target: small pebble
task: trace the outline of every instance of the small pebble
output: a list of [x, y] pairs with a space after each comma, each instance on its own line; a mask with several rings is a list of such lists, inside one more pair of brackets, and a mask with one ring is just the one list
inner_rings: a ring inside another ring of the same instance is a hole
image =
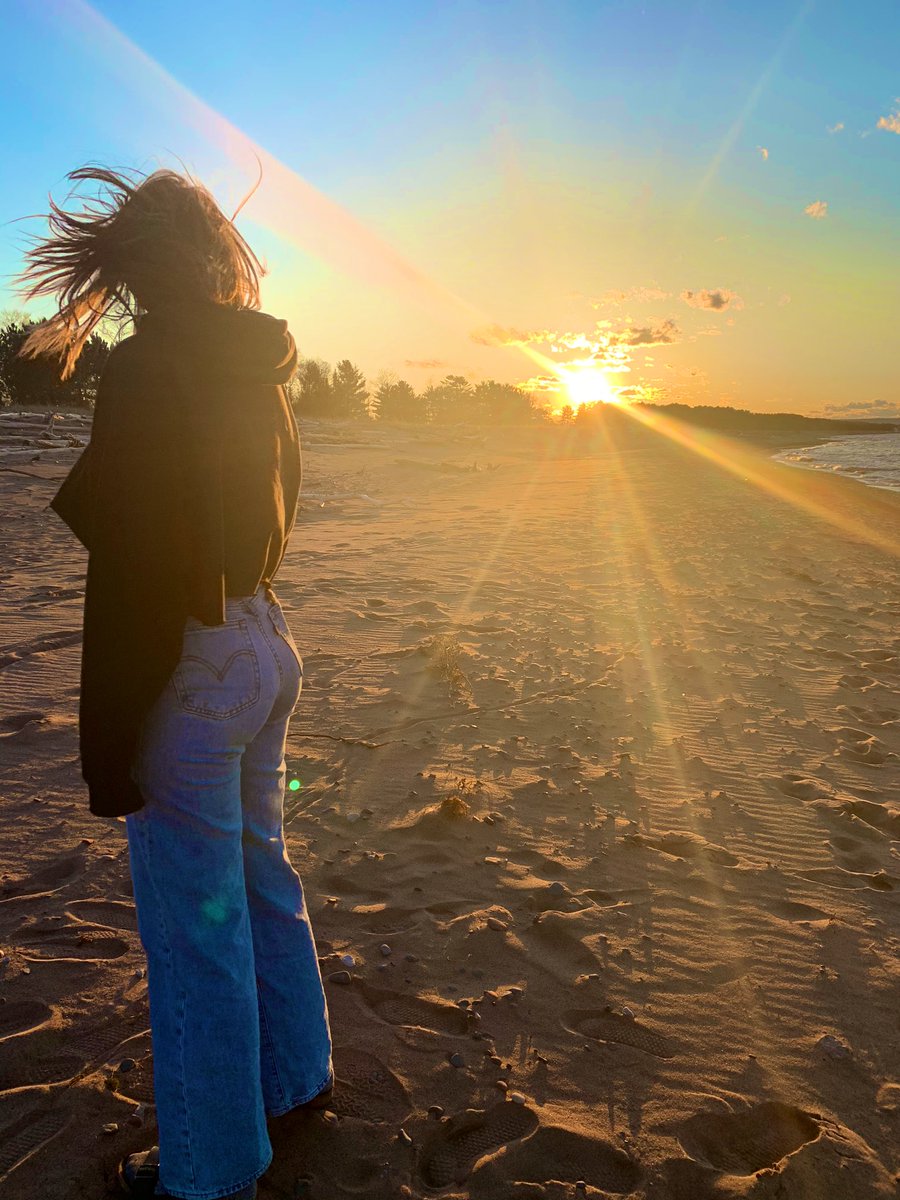
[[465, 1061], [459, 1052], [455, 1052], [449, 1056], [449, 1064], [455, 1068], [463, 1068], [465, 1065]]
[[103, 1133], [109, 1135], [116, 1134], [119, 1130], [119, 1126], [117, 1122], [111, 1122], [103, 1125]]
[[507, 932], [508, 926], [503, 921], [493, 916], [489, 916], [487, 919], [487, 925], [491, 930]]
[[495, 1081], [495, 1086], [499, 1089], [504, 1092], [508, 1091], [508, 1082], [502, 1079], [498, 1079], [500, 1080]]
[[348, 953], [341, 955], [340, 960], [344, 967], [351, 969], [356, 965], [355, 957], [351, 954]]
[[548, 889], [552, 894], [557, 895], [564, 894], [567, 890], [564, 884], [559, 881], [555, 881], [550, 884]]
[[330, 1110], [326, 1110], [322, 1115], [322, 1119], [324, 1123], [330, 1126], [337, 1126], [339, 1123], [339, 1119], [336, 1113]]
[[851, 1057], [852, 1053], [848, 1046], [832, 1035], [823, 1035], [816, 1044], [818, 1049], [827, 1056], [834, 1059], [841, 1059]]
[[410, 1146], [413, 1144], [413, 1140], [410, 1134], [405, 1129], [401, 1127], [398, 1132], [398, 1140], [403, 1144]]
[[405, 961], [412, 963], [418, 962], [419, 960], [418, 956], [412, 953], [407, 953], [405, 956]]
[[331, 973], [328, 977], [329, 982], [336, 984], [346, 985], [352, 983], [352, 978], [350, 972], [346, 970], [339, 970]]
[[522, 1105], [526, 1104], [526, 1099], [525, 1095], [519, 1092], [511, 1092], [509, 1095], [509, 1099], [513, 1102]]
[[133, 1070], [136, 1065], [135, 1060], [130, 1058], [126, 1058], [121, 1061], [118, 1070], [122, 1073], [126, 1073]]
[[143, 1125], [146, 1110], [144, 1105], [138, 1105], [136, 1109], [130, 1114], [127, 1119], [129, 1125], [136, 1126], [138, 1127]]
[[431, 1105], [428, 1110], [428, 1115], [430, 1118], [439, 1120], [444, 1116], [444, 1109], [439, 1105]]
[[382, 944], [380, 948], [380, 952], [385, 958], [391, 955], [392, 951], [391, 947], [387, 944]]
[[635, 1019], [635, 1014], [633, 1010], [629, 1007], [623, 1006], [622, 1010], [622, 1014], [626, 1017], [630, 1019]]

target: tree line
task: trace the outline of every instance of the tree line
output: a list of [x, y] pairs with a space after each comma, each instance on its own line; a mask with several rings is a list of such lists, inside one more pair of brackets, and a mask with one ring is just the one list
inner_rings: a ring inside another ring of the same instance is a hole
[[300, 364], [294, 378], [288, 386], [288, 394], [298, 416], [380, 420], [394, 422], [455, 424], [526, 424], [541, 415], [530, 395], [514, 385], [487, 380], [474, 384], [461, 375], [448, 374], [437, 384], [430, 384], [418, 393], [408, 381], [388, 372], [383, 372], [370, 392], [361, 370], [348, 359], [340, 360], [333, 369], [322, 359], [305, 359]]
[[[342, 359], [333, 367], [322, 359], [304, 358], [286, 389], [296, 416], [353, 420], [378, 420], [393, 422], [457, 424], [525, 424], [541, 416], [543, 411], [534, 405], [530, 395], [513, 385], [490, 380], [472, 384], [463, 376], [451, 374], [417, 393], [410, 383], [386, 371], [380, 375], [371, 391], [363, 373], [350, 359]], [[18, 353], [35, 322], [17, 317], [0, 318], [0, 405], [18, 407], [33, 404], [90, 409], [93, 405], [100, 376], [111, 345], [96, 332], [85, 346], [71, 378], [60, 382], [56, 365], [49, 359], [22, 359]]]

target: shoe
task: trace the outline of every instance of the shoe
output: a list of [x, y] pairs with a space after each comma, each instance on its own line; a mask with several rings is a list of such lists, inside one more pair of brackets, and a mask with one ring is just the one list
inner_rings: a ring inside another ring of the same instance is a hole
[[299, 1107], [303, 1110], [313, 1111], [326, 1110], [331, 1108], [333, 1100], [334, 1090], [334, 1085], [332, 1083], [311, 1099]]
[[163, 1194], [155, 1192], [159, 1176], [159, 1147], [155, 1146], [148, 1150], [131, 1154], [121, 1161], [118, 1168], [118, 1180], [123, 1191], [137, 1200], [150, 1200]]
[[[137, 1200], [164, 1200], [170, 1194], [157, 1191], [159, 1175], [159, 1147], [154, 1145], [149, 1150], [128, 1155], [118, 1166], [118, 1177], [120, 1185], [125, 1193]], [[255, 1200], [258, 1191], [255, 1180], [249, 1186], [222, 1199], [224, 1200]]]

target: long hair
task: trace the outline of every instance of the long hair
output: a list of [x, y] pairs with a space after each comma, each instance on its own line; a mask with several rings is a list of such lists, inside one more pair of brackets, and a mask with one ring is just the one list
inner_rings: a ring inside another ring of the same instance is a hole
[[50, 199], [49, 234], [34, 238], [25, 255], [27, 264], [17, 278], [27, 300], [53, 295], [59, 311], [33, 329], [19, 352], [26, 357], [58, 356], [62, 380], [70, 376], [84, 344], [103, 318], [134, 317], [136, 310], [170, 302], [210, 301], [234, 307], [259, 308], [259, 277], [265, 272], [258, 258], [203, 184], [170, 170], [126, 173], [89, 165], [70, 172], [68, 180], [97, 184], [97, 195], [84, 201], [79, 211], [67, 211]]

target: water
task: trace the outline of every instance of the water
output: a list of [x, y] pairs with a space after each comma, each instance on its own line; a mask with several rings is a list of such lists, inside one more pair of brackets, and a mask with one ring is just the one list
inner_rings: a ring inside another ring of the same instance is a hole
[[868, 486], [900, 492], [900, 433], [854, 435], [816, 446], [786, 450], [776, 455], [776, 459], [789, 465], [806, 469], [825, 471], [856, 478]]

